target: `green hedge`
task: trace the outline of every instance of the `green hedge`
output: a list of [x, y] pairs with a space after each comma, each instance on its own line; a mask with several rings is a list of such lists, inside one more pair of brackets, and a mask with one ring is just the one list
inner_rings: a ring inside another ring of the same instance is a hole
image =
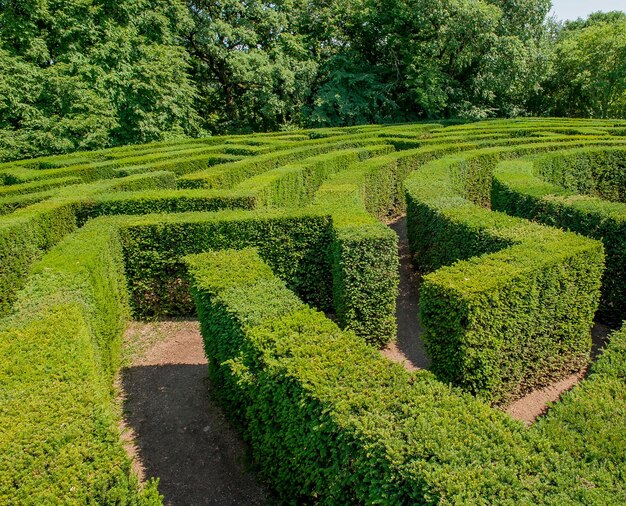
[[330, 213], [333, 218], [333, 298], [336, 315], [341, 326], [352, 330], [371, 344], [380, 347], [386, 345], [395, 337], [396, 331], [395, 315], [398, 281], [397, 235], [367, 214], [382, 218], [398, 212], [403, 208], [399, 194], [399, 189], [407, 175], [427, 161], [452, 151], [472, 149], [475, 143], [435, 145], [384, 155], [357, 163], [333, 175], [322, 184], [316, 194], [314, 206], [317, 211]]
[[539, 157], [535, 161], [535, 167], [536, 175], [547, 181], [570, 190], [574, 192], [598, 197], [609, 201], [626, 203], [626, 148], [587, 148], [576, 150], [566, 150], [556, 153]]
[[0, 165], [0, 178], [8, 185], [68, 176], [78, 177], [85, 182], [127, 175], [154, 170], [167, 170], [182, 174], [202, 170], [215, 164], [228, 162], [282, 147], [286, 143], [276, 143], [270, 139], [266, 142], [247, 142], [248, 137], [241, 137], [238, 143], [229, 142], [227, 136], [209, 142], [167, 144], [161, 147], [136, 146], [83, 154], [74, 158], [70, 156], [52, 157]]
[[57, 195], [58, 191], [59, 190], [53, 189], [40, 192], [13, 195], [4, 197], [0, 197], [0, 215], [8, 214], [24, 207], [26, 207], [51, 198]]
[[[530, 431], [470, 395], [438, 382], [430, 372], [410, 373], [390, 363], [363, 340], [380, 347], [394, 337], [398, 258], [396, 235], [374, 218], [402, 211], [401, 183], [409, 174], [410, 209], [413, 245], [424, 253], [419, 259], [429, 269], [467, 259], [426, 276], [421, 300], [440, 331], [433, 349], [441, 350], [441, 377], [462, 370], [464, 386], [496, 402], [587, 360], [591, 317], [598, 291], [602, 251], [598, 243], [478, 208], [472, 202], [489, 203], [492, 169], [501, 158], [591, 144], [616, 144], [604, 135], [614, 123], [524, 119], [447, 127], [377, 126], [163, 143], [0, 166], [4, 181], [14, 184], [37, 175], [47, 178], [24, 188], [41, 188], [71, 174], [95, 183], [33, 192], [27, 200], [0, 199], [0, 210], [48, 198], [3, 218], [0, 227], [0, 304], [14, 312], [0, 323], [0, 503], [159, 504], [154, 483], [140, 493], [120, 441], [110, 394], [123, 322], [128, 315], [124, 270], [136, 312], [180, 314], [191, 310], [184, 254], [212, 251], [188, 260], [212, 373], [226, 406], [246, 435], [255, 458], [285, 503], [358, 504], [624, 504], [623, 421], [623, 339], [616, 335], [590, 377]], [[198, 171], [231, 190], [175, 190], [176, 176]], [[272, 152], [206, 171], [208, 164], [252, 153], [251, 145]], [[344, 332], [322, 315], [304, 306], [289, 289], [336, 317]], [[432, 160], [446, 153], [492, 147], [446, 160], [446, 172]], [[263, 206], [304, 206], [312, 201], [311, 207], [301, 211], [257, 209]], [[90, 219], [106, 214], [181, 213], [190, 213]], [[260, 258], [248, 249], [218, 253], [213, 250], [258, 247]], [[585, 432], [584, 419], [592, 419], [593, 435]], [[407, 151], [387, 154], [390, 145]], [[299, 158], [281, 166], [294, 151]], [[257, 173], [249, 184], [241, 180]]]
[[322, 139], [310, 141], [294, 147], [292, 144], [285, 145], [283, 150], [278, 149], [269, 153], [229, 164], [217, 165], [206, 170], [186, 175], [180, 178], [178, 183], [180, 188], [230, 188], [246, 179], [270, 170], [314, 156], [342, 149], [361, 147], [372, 145], [378, 143], [385, 144], [384, 139], [374, 139], [362, 134], [347, 136], [342, 139]]
[[502, 157], [513, 156], [517, 149], [521, 152], [547, 151], [558, 149], [563, 145], [576, 146], [592, 143], [605, 143], [610, 141], [585, 137], [556, 137], [548, 139], [537, 137], [512, 138], [505, 134], [500, 138], [492, 133], [479, 135], [462, 135], [457, 133], [442, 135], [420, 140], [420, 147], [398, 144], [393, 137], [385, 140], [402, 150], [373, 158], [333, 177], [330, 182], [335, 185], [357, 185], [360, 189], [365, 206], [368, 212], [381, 219], [403, 213], [406, 207], [403, 183], [408, 175], [427, 162], [448, 154], [474, 150], [472, 156], [460, 158], [456, 168], [458, 181], [463, 181], [464, 187], [459, 189], [469, 198], [478, 203], [488, 203], [491, 174], [496, 162]]
[[[137, 217], [124, 222], [123, 231], [127, 271], [135, 315], [143, 317], [188, 314], [192, 311], [181, 258], [187, 254], [227, 248], [258, 247], [263, 257], [281, 278], [306, 301], [321, 309], [335, 312], [342, 326], [352, 329], [373, 345], [382, 346], [395, 336], [395, 304], [398, 280], [397, 235], [364, 213], [323, 211], [312, 209], [306, 212], [284, 211], [230, 211]], [[345, 195], [340, 195], [341, 206], [345, 205]]]
[[[626, 380], [626, 324], [609, 337], [609, 344], [592, 368], [586, 380], [562, 397], [560, 401], [552, 406], [546, 417], [540, 419], [533, 429], [544, 438], [551, 441], [557, 451], [571, 462], [570, 472], [566, 473], [559, 469], [552, 472], [550, 476], [559, 487], [566, 488], [577, 480], [589, 487], [596, 487], [615, 491], [612, 500], [617, 503], [626, 501], [624, 487], [626, 472]], [[581, 494], [579, 504], [602, 504], [599, 500], [595, 502]]]
[[[626, 497], [624, 482], [617, 476], [609, 482], [606, 470], [585, 466], [585, 475], [579, 475], [580, 465], [568, 451], [544, 435], [545, 430], [526, 430], [522, 425], [470, 396], [444, 386], [425, 371], [413, 374], [390, 362], [350, 332], [342, 332], [324, 316], [303, 306], [252, 250], [215, 252], [186, 258], [210, 367], [210, 372], [226, 410], [241, 430], [263, 475], [270, 479], [281, 502], [297, 504], [315, 503], [324, 504], [621, 504]], [[561, 429], [568, 437], [576, 437], [576, 427], [563, 419]], [[615, 399], [613, 409], [619, 409], [619, 399]], [[620, 454], [608, 459], [620, 462]]]
[[[601, 320], [618, 327], [626, 316], [626, 204], [606, 201], [592, 196], [583, 196], [544, 180], [534, 175], [544, 170], [545, 166], [566, 168], [565, 161], [557, 161], [561, 155], [557, 153], [534, 160], [515, 160], [499, 164], [495, 172], [492, 193], [492, 204], [493, 208], [515, 216], [536, 220], [542, 223], [568, 229], [603, 241], [606, 253], [606, 270], [602, 283], [602, 297], [598, 316]], [[608, 151], [612, 157], [616, 155], [615, 150], [588, 149], [579, 151], [565, 152], [564, 157], [574, 164], [572, 157], [581, 156], [582, 161], [576, 167], [591, 170], [588, 161], [600, 158]], [[595, 185], [590, 177], [584, 177], [586, 186]], [[582, 173], [574, 174], [570, 176], [576, 181]], [[553, 178], [562, 181], [568, 176], [558, 177], [554, 174]], [[620, 170], [607, 171], [603, 174], [611, 174]], [[600, 164], [593, 170], [603, 170]], [[621, 157], [626, 151], [621, 151]], [[582, 172], [588, 176], [589, 172]], [[573, 182], [568, 186], [574, 186]]]
[[7, 313], [18, 290], [23, 287], [27, 276], [33, 263], [41, 257], [43, 253], [59, 242], [64, 237], [75, 230], [77, 223], [77, 217], [81, 216], [82, 203], [100, 192], [131, 190], [141, 188], [171, 188], [175, 184], [173, 174], [166, 172], [151, 173], [106, 181], [98, 181], [91, 184], [77, 185], [64, 189], [59, 189], [53, 198], [18, 210], [0, 221], [0, 316]]
[[420, 291], [422, 321], [426, 329], [424, 340], [433, 364], [432, 369], [442, 380], [451, 382], [493, 402], [503, 402], [552, 379], [582, 368], [587, 362], [590, 349], [590, 332], [599, 297], [600, 281], [603, 270], [603, 249], [601, 243], [572, 234], [546, 228], [479, 207], [460, 195], [465, 187], [454, 167], [459, 165], [459, 157], [449, 157], [426, 164], [407, 180], [407, 223], [410, 247], [419, 271], [425, 274], [437, 270], [425, 276]]
[[120, 441], [117, 416], [111, 393], [112, 374], [116, 371], [122, 332], [128, 315], [121, 247], [115, 228], [94, 223], [66, 239], [36, 265], [25, 289], [20, 293], [12, 316], [0, 321], [0, 389], [2, 401], [0, 416], [0, 501], [4, 504], [113, 504], [144, 505], [161, 503], [155, 483], [150, 482], [140, 490], [129, 459]]
[[317, 212], [331, 214], [333, 226], [333, 237], [331, 255], [333, 282], [333, 306], [340, 326], [353, 331], [373, 346], [383, 347], [396, 336], [396, 322], [395, 313], [399, 279], [398, 272], [398, 239], [395, 233], [367, 213], [363, 202], [361, 184], [335, 184], [332, 178], [322, 185], [316, 193], [312, 208]]
[[153, 190], [137, 191], [130, 193], [106, 193], [83, 199], [78, 216], [79, 223], [84, 223], [87, 219], [107, 215], [135, 215], [159, 213], [206, 212], [228, 209], [254, 209], [260, 206], [256, 195], [250, 193], [216, 190], [169, 190]]
[[67, 177], [55, 179], [51, 179], [15, 185], [10, 185], [0, 186], [0, 198], [8, 196], [22, 195], [47, 190], [54, 188], [63, 187], [81, 183], [82, 179], [72, 176], [71, 177]]
[[[334, 276], [333, 291], [334, 306], [340, 326], [353, 330], [371, 344], [381, 347], [390, 342], [396, 334], [395, 310], [398, 282], [397, 237], [393, 232], [370, 217], [369, 213], [381, 218], [399, 212], [403, 207], [398, 192], [406, 176], [427, 161], [452, 151], [472, 149], [475, 143], [434, 145], [376, 157], [353, 165], [328, 178], [317, 192], [314, 207], [319, 211], [332, 214], [334, 235], [332, 263]], [[493, 148], [485, 152], [501, 153], [511, 148]], [[534, 146], [516, 149], [541, 149]], [[556, 143], [548, 144], [553, 150]]]
[[323, 309], [330, 309], [332, 284], [329, 254], [332, 238], [331, 221], [327, 215], [310, 213], [287, 213], [279, 211], [222, 211], [213, 213], [187, 213], [168, 215], [151, 215], [129, 219], [124, 223], [122, 231], [126, 262], [126, 270], [132, 295], [134, 314], [141, 317], [189, 314], [194, 310], [188, 291], [188, 284], [184, 282], [183, 256], [204, 251], [251, 246], [258, 247], [263, 257], [289, 286], [307, 301]]
[[[521, 431], [519, 425], [507, 424], [517, 432], [517, 437], [505, 437], [507, 420], [467, 397], [455, 400], [447, 388], [434, 382], [426, 375], [418, 379], [419, 386], [410, 386], [410, 375], [399, 366], [393, 365], [350, 333], [341, 331], [321, 314], [307, 309], [273, 275], [252, 250], [218, 252], [187, 258], [212, 377], [229, 413], [241, 426], [264, 475], [268, 476], [283, 500], [297, 504], [312, 501], [324, 504], [400, 504], [434, 502], [440, 486], [464, 489], [469, 483], [440, 485], [434, 482], [447, 472], [460, 477], [470, 464], [450, 457], [427, 462], [424, 451], [441, 436], [441, 432], [425, 430], [436, 425], [437, 416], [431, 411], [427, 419], [419, 408], [420, 400], [433, 402], [436, 395], [455, 413], [465, 412], [465, 421], [483, 413], [485, 433], [475, 432], [474, 437], [484, 440], [496, 434], [513, 444], [509, 451], [520, 445]], [[474, 485], [487, 485], [488, 470], [474, 461]], [[424, 463], [422, 480], [411, 478], [412, 459]], [[422, 430], [401, 434], [411, 416], [415, 416], [416, 428], [425, 423]], [[503, 472], [501, 458], [487, 449], [491, 470], [497, 466]], [[446, 422], [447, 427], [463, 425], [463, 420], [452, 415]], [[423, 447], [409, 444], [407, 435], [423, 440]], [[496, 489], [503, 486], [497, 483], [489, 484]], [[440, 454], [436, 445], [431, 451]]]
[[156, 162], [146, 165], [132, 165], [114, 169], [113, 174], [114, 177], [121, 177], [154, 171], [166, 171], [175, 173], [179, 176], [203, 170], [216, 165], [238, 161], [245, 158], [237, 155], [217, 154], [208, 156], [204, 155]]
[[320, 155], [307, 158], [299, 162], [276, 168], [252, 177], [238, 184], [234, 189], [258, 195], [259, 204], [275, 207], [300, 207], [309, 203], [313, 200], [315, 192], [323, 182], [333, 174], [340, 172], [361, 161], [389, 153], [393, 151], [393, 146], [385, 144], [381, 144], [353, 149], [341, 149]]
[[85, 182], [90, 182], [152, 171], [168, 171], [182, 174], [202, 170], [216, 164], [231, 162], [242, 158], [242, 156], [226, 154], [209, 154], [176, 158], [176, 153], [171, 153], [168, 159], [158, 159], [150, 163], [139, 164], [135, 162], [124, 163], [124, 159], [117, 161], [111, 161], [77, 165], [43, 170], [20, 167], [6, 170], [0, 172], [0, 178], [4, 179], [5, 184], [11, 185], [41, 182], [51, 179], [57, 179], [67, 177], [76, 177]]
[[26, 278], [34, 262], [40, 258], [45, 251], [56, 244], [65, 236], [75, 230], [75, 223], [76, 205], [70, 202], [62, 204], [51, 202], [43, 202], [18, 211], [0, 221], [0, 317], [8, 312], [18, 290], [24, 286]]

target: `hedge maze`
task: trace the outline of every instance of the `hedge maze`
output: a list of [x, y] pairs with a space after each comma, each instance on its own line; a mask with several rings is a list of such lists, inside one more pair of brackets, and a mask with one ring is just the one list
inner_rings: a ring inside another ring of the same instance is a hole
[[[199, 315], [212, 380], [228, 415], [250, 445], [252, 456], [284, 504], [626, 504], [626, 327], [620, 330], [626, 309], [626, 124], [608, 121], [527, 119], [473, 123], [370, 126], [188, 140], [23, 161], [0, 166], [0, 419], [0, 503], [7, 504], [161, 504], [155, 483], [139, 486], [119, 437], [112, 382], [119, 365], [121, 336], [130, 317]], [[420, 303], [431, 370], [410, 373], [377, 351], [395, 338], [398, 283], [398, 236], [382, 222], [405, 212], [413, 264], [422, 277]], [[529, 429], [497, 407], [589, 363], [593, 320], [610, 325], [615, 331], [586, 378]]]

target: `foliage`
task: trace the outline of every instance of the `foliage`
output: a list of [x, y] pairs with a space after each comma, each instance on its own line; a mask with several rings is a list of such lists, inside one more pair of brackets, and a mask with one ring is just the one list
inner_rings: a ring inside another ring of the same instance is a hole
[[254, 246], [258, 248], [264, 258], [290, 287], [311, 303], [328, 310], [330, 301], [331, 275], [327, 252], [331, 241], [329, 219], [324, 216], [291, 216], [284, 213], [246, 213], [242, 211], [223, 211], [215, 214], [196, 213], [188, 215], [155, 215], [151, 217], [139, 217], [126, 223], [122, 234], [125, 251], [126, 269], [135, 314], [140, 316], [189, 314], [193, 311], [182, 261], [183, 256], [208, 250]]
[[463, 156], [443, 158], [427, 164], [407, 180], [407, 219], [409, 244], [419, 271], [426, 275], [420, 289], [421, 316], [426, 331], [424, 338], [428, 352], [433, 361], [432, 370], [443, 380], [460, 386], [493, 402], [502, 402], [544, 383], [548, 379], [581, 369], [588, 359], [591, 329], [599, 298], [600, 280], [605, 265], [601, 243], [545, 228], [478, 207], [462, 194], [470, 196], [480, 195], [482, 191], [470, 187], [484, 184], [480, 175], [491, 159], [504, 156], [507, 150], [493, 150], [482, 155], [482, 167], [466, 169]]
[[194, 133], [197, 129], [196, 113], [192, 110], [192, 100], [195, 93], [187, 75], [186, 53], [177, 45], [177, 33], [190, 22], [182, 5], [158, 0], [125, 1], [110, 3], [89, 0], [82, 2], [58, 2], [44, 0], [37, 2], [2, 2], [0, 16], [0, 159], [12, 159], [120, 144], [143, 142]]
[[[618, 504], [625, 497], [621, 479], [623, 439], [612, 437], [623, 431], [623, 336], [616, 334], [614, 343], [598, 362], [589, 383], [569, 394], [561, 408], [537, 428], [529, 430], [479, 401], [437, 382], [429, 372], [409, 374], [315, 311], [308, 309], [277, 279], [252, 249], [208, 253], [186, 257], [212, 377], [229, 416], [239, 425], [263, 474], [272, 480], [282, 502], [342, 504], [561, 504], [565, 503]], [[603, 398], [596, 434], [586, 437], [585, 416], [593, 417], [593, 394]]]
[[602, 283], [602, 298], [598, 316], [601, 320], [614, 326], [620, 326], [626, 312], [626, 206], [623, 201], [626, 188], [624, 165], [626, 153], [623, 149], [595, 147], [549, 154], [530, 160], [518, 160], [500, 163], [495, 172], [492, 199], [493, 209], [517, 216], [568, 229], [603, 241], [606, 253], [606, 270]]
[[[549, 438], [554, 442], [556, 451], [569, 454], [578, 467], [579, 476], [588, 474], [590, 469], [602, 469], [602, 481], [605, 486], [614, 486], [626, 470], [626, 464], [621, 456], [625, 454], [624, 439], [615, 435], [626, 433], [626, 415], [624, 411], [626, 386], [626, 325], [609, 336], [609, 343], [596, 363], [592, 365], [589, 376], [584, 383], [577, 386], [549, 411], [546, 417], [538, 421], [536, 429], [541, 435]], [[560, 477], [554, 473], [559, 485], [564, 486], [573, 477], [568, 472]]]
[[246, 1], [230, 0], [219, 2], [203, 0], [188, 0], [187, 4], [194, 22], [193, 26], [184, 36], [184, 44], [193, 59], [192, 75], [198, 89], [196, 107], [209, 129], [218, 132], [240, 132], [277, 130], [280, 125], [300, 124], [300, 110], [309, 97], [311, 85], [316, 77], [319, 63], [313, 54], [321, 42], [307, 37], [304, 15], [308, 20], [315, 15], [316, 4], [312, 2], [309, 10], [301, 1], [266, 2], [259, 0]]
[[109, 383], [116, 369], [121, 339], [128, 312], [120, 244], [114, 228], [92, 224], [62, 243], [45, 259], [35, 265], [32, 277], [16, 303], [13, 316], [0, 322], [0, 381], [2, 396], [0, 449], [3, 457], [0, 462], [0, 501], [6, 504], [108, 504], [153, 505], [162, 504], [153, 479], [141, 490], [131, 468], [131, 463], [120, 441]]
[[552, 70], [543, 86], [545, 97], [542, 113], [555, 116], [592, 117], [602, 118], [617, 117], [621, 118], [626, 117], [626, 14], [615, 12], [603, 15], [599, 13], [590, 17], [585, 23], [581, 21], [567, 24], [557, 37], [552, 58]]
[[[623, 504], [626, 500], [622, 451], [623, 413], [622, 339], [616, 335], [587, 382], [574, 390], [549, 418], [529, 430], [470, 394], [439, 382], [431, 372], [409, 373], [376, 351], [394, 337], [398, 274], [397, 237], [379, 220], [404, 209], [403, 182], [409, 193], [410, 236], [417, 260], [429, 269], [459, 261], [425, 276], [422, 302], [435, 372], [491, 400], [502, 400], [537, 382], [583, 366], [589, 350], [589, 329], [598, 293], [602, 252], [599, 242], [490, 211], [493, 171], [501, 160], [539, 153], [540, 176], [573, 189], [620, 201], [624, 121], [519, 119], [454, 125], [433, 123], [359, 127], [169, 141], [1, 164], [0, 206], [8, 206], [0, 224], [0, 292], [6, 317], [0, 320], [0, 419], [0, 498], [4, 503], [159, 504], [154, 483], [139, 491], [117, 432], [118, 415], [111, 405], [111, 377], [117, 368], [120, 334], [132, 305], [137, 314], [184, 314], [192, 309], [188, 290], [191, 277], [217, 390], [248, 440], [255, 459], [285, 502], [419, 504]], [[303, 304], [297, 296], [332, 314], [336, 324]], [[597, 200], [593, 209], [624, 204]], [[180, 188], [195, 179], [208, 187]], [[582, 430], [589, 419], [594, 434]]]
[[538, 54], [538, 34], [550, 3], [543, 0], [530, 0], [523, 2], [491, 2], [456, 0], [439, 1], [425, 0], [400, 1], [392, 0], [363, 0], [350, 14], [343, 34], [350, 51], [341, 52], [314, 102], [312, 121], [319, 122], [324, 118], [327, 124], [350, 124], [355, 121], [407, 120], [423, 117], [452, 117], [481, 118], [497, 115], [516, 115], [524, 111], [524, 100], [536, 85], [541, 74], [541, 58]]
[[622, 117], [626, 115], [624, 36], [626, 15], [619, 12], [592, 14], [588, 19], [560, 24], [546, 18], [550, 0], [317, 0], [243, 1], [173, 0], [124, 0], [114, 3], [97, 0], [62, 2], [51, 0], [21, 2], [0, 0], [0, 161], [197, 135], [289, 130], [300, 127], [318, 127], [413, 121], [425, 118], [465, 118], [511, 117], [529, 114], [592, 117]]

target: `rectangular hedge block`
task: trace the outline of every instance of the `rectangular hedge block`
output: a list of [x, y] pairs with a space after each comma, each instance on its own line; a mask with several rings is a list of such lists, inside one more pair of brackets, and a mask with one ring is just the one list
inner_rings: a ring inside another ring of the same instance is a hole
[[432, 369], [441, 379], [459, 386], [493, 403], [503, 403], [553, 379], [583, 368], [589, 358], [591, 329], [598, 304], [604, 261], [603, 244], [593, 240], [551, 229], [479, 207], [461, 196], [463, 181], [455, 182], [448, 167], [459, 165], [456, 157], [429, 163], [407, 182], [408, 226], [410, 246], [419, 270], [425, 274], [420, 296], [422, 321], [426, 329], [424, 339], [433, 364]]

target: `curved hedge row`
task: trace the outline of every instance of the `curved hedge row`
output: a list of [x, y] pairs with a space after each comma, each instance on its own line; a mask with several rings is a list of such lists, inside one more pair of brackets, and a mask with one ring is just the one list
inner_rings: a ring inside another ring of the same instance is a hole
[[[502, 402], [536, 384], [587, 363], [589, 330], [598, 299], [603, 255], [602, 243], [497, 213], [501, 161], [537, 154], [544, 160], [543, 178], [570, 166], [551, 161], [566, 149], [620, 153], [622, 124], [605, 121], [523, 119], [446, 126], [439, 124], [372, 126], [167, 142], [0, 165], [0, 311], [7, 316], [0, 320], [0, 502], [11, 504], [152, 504], [161, 502], [154, 483], [141, 490], [119, 440], [111, 392], [121, 335], [128, 315], [181, 314], [192, 312], [187, 265], [191, 266], [197, 305], [215, 380], [221, 384], [225, 404], [251, 443], [256, 459], [285, 502], [408, 504], [412, 503], [621, 504], [626, 502], [623, 453], [624, 331], [615, 335], [590, 377], [530, 430], [466, 392], [444, 385], [438, 378], [451, 381], [492, 402]], [[417, 266], [427, 275], [422, 287], [422, 306], [434, 371], [410, 374], [375, 351], [395, 337], [395, 304], [398, 288], [397, 236], [378, 220], [403, 212], [408, 205], [410, 238]], [[603, 170], [602, 196], [619, 200], [619, 171]], [[299, 301], [297, 297], [337, 318], [335, 324]], [[186, 261], [185, 255], [215, 252]], [[588, 420], [595, 432], [583, 430]]]
[[407, 180], [407, 223], [410, 248], [418, 271], [426, 275], [420, 290], [422, 322], [426, 329], [424, 340], [433, 364], [431, 369], [442, 379], [463, 387], [491, 401], [502, 402], [555, 378], [581, 369], [588, 360], [591, 344], [590, 333], [598, 303], [604, 260], [602, 245], [594, 241], [543, 227], [480, 207], [469, 199], [480, 201], [489, 180], [487, 170], [498, 158], [529, 149], [534, 150], [539, 146], [533, 145], [529, 148], [493, 149], [445, 158], [426, 164]]
[[[285, 502], [302, 503], [314, 500], [323, 504], [468, 504], [472, 503], [535, 504], [620, 504], [626, 497], [623, 479], [623, 439], [613, 437], [613, 430], [625, 429], [623, 413], [626, 355], [626, 329], [617, 335], [594, 369], [590, 381], [574, 391], [544, 422], [530, 431], [470, 396], [446, 387], [425, 371], [412, 375], [372, 350], [350, 332], [343, 332], [333, 323], [300, 302], [260, 259], [254, 250], [228, 250], [187, 257], [196, 303], [211, 367], [212, 378], [230, 415], [241, 425], [255, 457]], [[585, 416], [593, 416], [591, 401], [596, 394], [603, 404], [594, 442], [583, 436]]]
[[502, 162], [495, 171], [492, 198], [493, 208], [512, 215], [535, 220], [550, 225], [565, 228], [603, 241], [606, 253], [606, 270], [602, 284], [601, 319], [615, 326], [620, 325], [626, 313], [626, 202], [626, 148], [584, 148], [576, 150], [569, 150], [533, 158]]

